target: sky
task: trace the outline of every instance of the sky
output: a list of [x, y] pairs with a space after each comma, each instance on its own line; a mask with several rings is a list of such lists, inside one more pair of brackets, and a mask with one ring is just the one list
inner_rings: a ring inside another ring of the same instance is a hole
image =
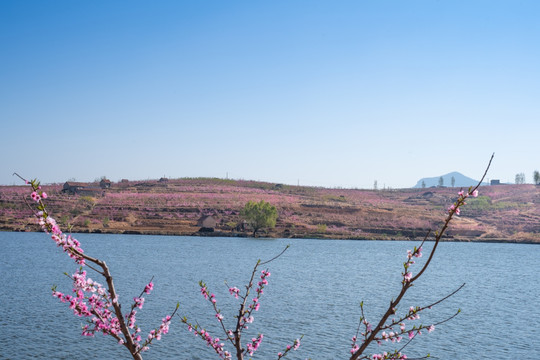
[[524, 173], [531, 183], [533, 171], [540, 170], [539, 136], [540, 132], [540, 1], [413, 1], [334, 1], [300, 0], [276, 1], [37, 1], [1, 0], [0, 6], [0, 185], [21, 184], [12, 172], [47, 183], [61, 183], [67, 180], [92, 181], [103, 176], [113, 181], [192, 177], [218, 177], [326, 187], [371, 188], [376, 180], [379, 188], [412, 188], [420, 178], [439, 176], [454, 171], [479, 180], [492, 153], [496, 154], [487, 178], [513, 183], [516, 173]]

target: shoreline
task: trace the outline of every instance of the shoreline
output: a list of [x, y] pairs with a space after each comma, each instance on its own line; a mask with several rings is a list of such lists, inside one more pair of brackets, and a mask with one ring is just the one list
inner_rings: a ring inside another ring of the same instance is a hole
[[[318, 240], [337, 241], [344, 240], [367, 241], [398, 241], [421, 242], [424, 238], [382, 238], [342, 237], [318, 236], [303, 236], [296, 234], [287, 237], [283, 236], [273, 236], [269, 235], [257, 237], [253, 237], [246, 233], [220, 232], [211, 232], [181, 233], [157, 231], [145, 231], [133, 230], [117, 231], [87, 230], [82, 229], [72, 233], [89, 234], [118, 235], [162, 236], [206, 237], [239, 238], [266, 239], [297, 239]], [[440, 242], [471, 243], [496, 243], [540, 245], [540, 242], [526, 240], [495, 238], [484, 239], [460, 237], [443, 237]], [[38, 231], [23, 229], [0, 229], [0, 232], [26, 232], [39, 233], [42, 231]], [[426, 239], [426, 242], [433, 242], [433, 239]]]

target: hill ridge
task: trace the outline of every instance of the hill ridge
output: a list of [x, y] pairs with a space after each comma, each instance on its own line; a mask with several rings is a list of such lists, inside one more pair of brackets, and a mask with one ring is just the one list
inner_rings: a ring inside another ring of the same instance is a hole
[[[412, 188], [435, 187], [439, 186], [439, 183], [441, 176], [443, 180], [443, 186], [448, 187], [452, 187], [452, 178], [454, 178], [454, 183], [453, 187], [463, 187], [476, 186], [479, 181], [464, 175], [457, 171], [453, 171], [446, 174], [433, 177], [429, 177], [421, 178]], [[485, 181], [482, 185], [488, 185]]]

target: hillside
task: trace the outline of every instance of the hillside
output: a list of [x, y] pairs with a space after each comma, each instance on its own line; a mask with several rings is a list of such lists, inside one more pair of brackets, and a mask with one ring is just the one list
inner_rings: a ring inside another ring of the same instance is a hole
[[[334, 238], [361, 239], [407, 239], [423, 237], [428, 229], [437, 229], [445, 217], [447, 207], [455, 200], [459, 188], [402, 189], [398, 190], [368, 190], [334, 189], [283, 185], [259, 182], [216, 179], [178, 179], [165, 181], [126, 181], [111, 184], [111, 188], [100, 190], [98, 184], [89, 184], [93, 190], [82, 194], [69, 195], [61, 192], [62, 185], [43, 186], [50, 196], [47, 202], [51, 213], [64, 227], [71, 226], [73, 232], [126, 233], [184, 235], [198, 234], [197, 220], [203, 215], [212, 215], [218, 222], [214, 235], [229, 236], [248, 236], [249, 232], [236, 229], [242, 220], [238, 214], [248, 200], [266, 200], [277, 207], [279, 216], [276, 227], [266, 235], [274, 237]], [[446, 239], [464, 241], [504, 241], [540, 243], [540, 186], [528, 185], [505, 185], [501, 186], [482, 186], [478, 199], [471, 199], [449, 228]], [[0, 191], [0, 229], [7, 231], [34, 231], [39, 229], [22, 197], [30, 195], [27, 186], [1, 186]]]

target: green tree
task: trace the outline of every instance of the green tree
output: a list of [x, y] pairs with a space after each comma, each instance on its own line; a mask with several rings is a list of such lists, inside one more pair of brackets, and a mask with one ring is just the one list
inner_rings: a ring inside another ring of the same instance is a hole
[[439, 187], [443, 187], [444, 185], [444, 180], [442, 176], [441, 176], [438, 181], [438, 183]]
[[515, 177], [515, 184], [525, 184], [525, 174], [523, 173], [517, 173]]
[[422, 189], [423, 188], [426, 188], [426, 184], [424, 180], [423, 180], [421, 184]]
[[454, 187], [455, 185], [455, 178], [453, 175], [451, 178], [451, 187]]
[[540, 172], [537, 170], [535, 170], [533, 174], [534, 183], [537, 185], [540, 185]]
[[250, 201], [246, 204], [240, 215], [250, 224], [253, 230], [253, 236], [255, 237], [258, 230], [265, 228], [271, 228], [275, 227], [278, 214], [277, 213], [276, 207], [265, 201], [261, 200], [260, 202]]

